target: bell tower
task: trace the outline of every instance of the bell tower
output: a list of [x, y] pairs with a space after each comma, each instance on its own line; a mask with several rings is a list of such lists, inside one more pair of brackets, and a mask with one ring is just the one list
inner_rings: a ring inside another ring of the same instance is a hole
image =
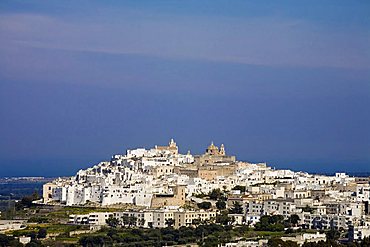
[[221, 144], [219, 154], [225, 156], [226, 154], [224, 144]]
[[176, 147], [176, 141], [175, 143], [174, 139], [171, 139], [169, 143], [169, 147]]

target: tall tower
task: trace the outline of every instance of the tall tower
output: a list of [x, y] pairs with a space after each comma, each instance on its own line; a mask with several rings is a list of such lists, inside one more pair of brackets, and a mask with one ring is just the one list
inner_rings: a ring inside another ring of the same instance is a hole
[[175, 143], [174, 139], [171, 139], [169, 143], [169, 147], [176, 147], [176, 141]]
[[219, 154], [224, 156], [225, 155], [226, 155], [224, 144], [221, 144]]
[[168, 149], [175, 155], [179, 154], [178, 153], [178, 148], [176, 142], [175, 143], [174, 139], [171, 139], [169, 143]]

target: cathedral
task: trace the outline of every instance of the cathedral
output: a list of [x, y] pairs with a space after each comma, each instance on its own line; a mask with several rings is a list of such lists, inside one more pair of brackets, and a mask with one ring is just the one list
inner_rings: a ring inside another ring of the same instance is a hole
[[230, 163], [234, 163], [236, 159], [236, 157], [234, 156], [230, 156], [226, 155], [225, 148], [225, 147], [222, 143], [219, 149], [213, 142], [207, 148], [205, 153], [201, 155], [196, 155], [194, 156], [195, 160], [195, 164], [198, 166], [201, 166], [213, 164]]
[[221, 144], [220, 150], [217, 146], [216, 147], [212, 141], [211, 144], [206, 150], [206, 154], [211, 155], [225, 156], [226, 155], [224, 145], [225, 144]]

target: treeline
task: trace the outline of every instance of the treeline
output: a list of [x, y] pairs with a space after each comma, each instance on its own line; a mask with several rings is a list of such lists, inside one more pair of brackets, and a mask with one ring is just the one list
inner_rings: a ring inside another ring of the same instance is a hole
[[[9, 236], [4, 234], [0, 234], [0, 246], [3, 247], [13, 246], [16, 247], [20, 247], [24, 246], [24, 245], [20, 243], [18, 239], [13, 236]], [[27, 247], [32, 247], [43, 246], [40, 240], [38, 239], [43, 238], [47, 237], [46, 236], [46, 232], [47, 231], [43, 230], [36, 233], [36, 232], [30, 236], [31, 238], [31, 242], [25, 245]], [[41, 233], [42, 235], [42, 236], [40, 235]]]
[[[300, 247], [369, 247], [370, 245], [370, 238], [366, 237], [360, 242], [351, 242], [343, 244], [339, 243], [335, 240], [331, 239], [326, 240], [328, 241], [310, 242], [306, 242]], [[300, 246], [295, 242], [291, 241], [284, 241], [280, 239], [276, 238], [275, 238], [268, 240], [268, 246], [271, 247], [296, 247]]]
[[20, 201], [15, 204], [15, 206], [17, 210], [21, 210], [25, 208], [29, 208], [33, 206], [33, 201], [38, 200], [41, 198], [37, 191], [35, 191], [32, 195], [24, 196]]
[[255, 230], [262, 231], [274, 231], [272, 232], [280, 231], [284, 231], [285, 228], [289, 228], [298, 224], [300, 219], [299, 219], [298, 215], [291, 215], [286, 221], [282, 215], [277, 215], [269, 216], [265, 215], [267, 216], [261, 216], [260, 221], [255, 224]]
[[0, 245], [1, 247], [12, 246], [23, 246], [19, 241], [12, 236], [8, 236], [4, 234], [0, 234]]
[[84, 236], [79, 239], [79, 244], [86, 247], [99, 246], [116, 245], [133, 247], [146, 246], [164, 246], [168, 245], [196, 243], [202, 246], [216, 246], [221, 243], [226, 243], [231, 241], [235, 237], [241, 237], [249, 228], [244, 226], [240, 227], [223, 226], [216, 224], [209, 224], [207, 225], [201, 225], [195, 228], [189, 227], [183, 227], [176, 229], [170, 227], [158, 229], [148, 229], [138, 228], [134, 229], [114, 228], [104, 229], [95, 235]]
[[[102, 246], [113, 246], [115, 245], [131, 247], [148, 246], [154, 246], [154, 247], [196, 243], [200, 246], [212, 247], [231, 242], [236, 239], [243, 239], [250, 230], [247, 226], [231, 227], [233, 226], [224, 226], [217, 224], [210, 224], [206, 225], [201, 225], [195, 228], [191, 227], [182, 227], [179, 229], [175, 229], [171, 227], [156, 229], [149, 229], [137, 228], [133, 229], [121, 228], [105, 228], [96, 234], [80, 237], [79, 244], [85, 247]], [[361, 247], [370, 246], [370, 239], [366, 238], [360, 243], [352, 243], [340, 244], [337, 240], [337, 235], [329, 231], [327, 234], [327, 241], [321, 241], [317, 243], [304, 243], [302, 247]], [[277, 247], [298, 247], [298, 243], [291, 241], [284, 241], [279, 238], [273, 238], [268, 241], [268, 246]]]

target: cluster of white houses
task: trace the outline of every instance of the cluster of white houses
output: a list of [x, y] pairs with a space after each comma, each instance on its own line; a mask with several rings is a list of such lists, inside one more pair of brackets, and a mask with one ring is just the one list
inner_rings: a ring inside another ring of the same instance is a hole
[[[70, 222], [84, 224], [105, 224], [107, 218], [114, 217], [127, 220], [121, 224], [133, 224], [145, 227], [165, 227], [171, 218], [175, 227], [194, 225], [200, 221], [214, 220], [218, 210], [200, 211], [185, 210], [183, 207], [187, 202], [195, 199], [194, 195], [207, 194], [216, 188], [228, 192], [227, 203], [228, 207], [237, 202], [243, 205], [243, 215], [235, 215], [238, 223], [254, 225], [264, 215], [281, 215], [288, 217], [293, 214], [298, 215], [302, 226], [307, 228], [326, 229], [333, 228], [351, 230], [349, 235], [353, 240], [361, 239], [370, 234], [369, 206], [370, 194], [369, 179], [351, 177], [343, 173], [336, 173], [335, 176], [318, 175], [271, 168], [264, 163], [252, 163], [237, 161], [235, 157], [227, 155], [223, 145], [219, 148], [212, 143], [203, 155], [179, 154], [177, 144], [172, 140], [167, 146], [156, 146], [149, 150], [141, 148], [127, 151], [126, 155], [114, 155], [111, 160], [80, 171], [74, 177], [58, 179], [43, 186], [43, 202], [48, 204], [108, 206], [132, 205], [131, 210], [106, 213], [94, 213], [87, 215], [71, 215]], [[129, 222], [129, 216], [134, 216], [137, 222]], [[235, 185], [246, 190], [235, 190]]]

